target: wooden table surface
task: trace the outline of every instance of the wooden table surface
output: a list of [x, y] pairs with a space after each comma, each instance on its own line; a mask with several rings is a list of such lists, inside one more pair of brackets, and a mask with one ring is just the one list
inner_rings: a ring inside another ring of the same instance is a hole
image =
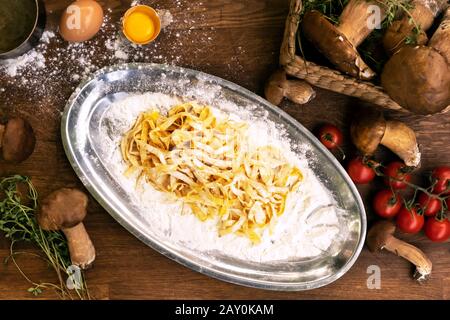
[[[374, 254], [364, 248], [357, 262], [342, 278], [326, 287], [306, 292], [274, 292], [247, 288], [219, 281], [190, 270], [166, 258], [140, 242], [117, 223], [91, 198], [86, 225], [98, 252], [94, 268], [87, 273], [88, 283], [95, 298], [103, 299], [450, 299], [450, 266], [449, 243], [433, 244], [421, 235], [408, 239], [427, 253], [434, 264], [433, 274], [429, 281], [421, 285], [411, 279], [412, 266], [404, 260], [386, 252]], [[232, 81], [261, 95], [265, 80], [277, 66], [278, 55], [288, 6], [288, 0], [163, 0], [147, 2], [160, 9], [168, 9], [174, 17], [173, 23], [163, 31], [157, 41], [145, 50], [146, 54], [130, 55], [127, 61], [167, 62], [204, 71]], [[39, 83], [21, 84], [0, 70], [0, 116], [21, 115], [31, 122], [37, 134], [37, 144], [35, 152], [29, 160], [17, 166], [0, 163], [0, 175], [15, 173], [30, 175], [42, 197], [58, 187], [69, 186], [83, 187], [65, 157], [59, 134], [60, 113], [77, 83], [70, 73], [82, 62], [66, 53], [67, 44], [56, 37], [51, 39], [46, 52], [47, 67], [43, 72], [51, 72], [54, 65], [58, 72]], [[348, 137], [348, 126], [355, 111], [362, 107], [363, 102], [318, 88], [316, 99], [303, 106], [284, 101], [281, 108], [311, 130], [324, 122], [332, 122], [342, 128]], [[423, 157], [420, 173], [426, 172], [438, 165], [450, 164], [449, 134], [450, 130], [450, 114], [429, 117], [409, 116], [390, 112], [385, 116], [405, 121], [416, 130]], [[109, 21], [102, 32], [95, 40], [84, 45], [92, 46], [96, 69], [119, 61], [101, 47], [109, 36], [117, 30], [117, 23], [123, 13], [130, 5], [130, 0], [105, 0], [100, 2], [108, 15]], [[0, 269], [0, 299], [27, 299], [34, 298], [26, 291], [29, 286], [13, 266], [1, 264]], [[39, 260], [23, 257], [17, 260], [29, 277], [37, 281], [55, 280], [51, 271]], [[64, 0], [45, 0], [48, 14], [47, 30], [56, 30], [60, 13], [70, 1]], [[377, 264], [381, 269], [381, 289], [368, 289], [366, 283], [368, 277], [367, 268]], [[0, 259], [8, 255], [9, 242], [2, 237], [0, 241]], [[375, 187], [359, 188], [364, 198], [369, 199]], [[44, 299], [57, 297], [49, 291], [38, 297]], [[382, 152], [384, 159], [393, 158], [389, 152]], [[348, 143], [344, 148], [350, 155], [353, 149]], [[33, 79], [33, 70], [22, 77]], [[373, 220], [372, 213], [368, 210], [369, 222]]]

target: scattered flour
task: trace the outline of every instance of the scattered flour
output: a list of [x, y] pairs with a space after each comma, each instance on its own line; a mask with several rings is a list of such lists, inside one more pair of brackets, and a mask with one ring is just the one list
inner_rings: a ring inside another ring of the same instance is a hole
[[[185, 0], [176, 0], [170, 8], [160, 8], [158, 4], [148, 1], [141, 1], [133, 1], [133, 5], [142, 4], [149, 4], [155, 7], [161, 17], [163, 29], [158, 39], [146, 46], [138, 46], [129, 43], [121, 33], [120, 14], [105, 6], [104, 11], [104, 20], [100, 32], [91, 40], [81, 43], [68, 43], [59, 36], [57, 29], [47, 30], [43, 34], [39, 44], [32, 50], [18, 58], [0, 62], [0, 100], [3, 106], [11, 110], [15, 108], [15, 95], [20, 94], [23, 100], [36, 105], [36, 112], [48, 114], [53, 113], [58, 116], [67, 99], [78, 84], [93, 72], [101, 68], [119, 63], [130, 62], [147, 62], [190, 66], [194, 69], [209, 65], [201, 62], [202, 48], [208, 48], [207, 44], [212, 41], [209, 31], [202, 30], [202, 36], [195, 33], [195, 25], [201, 25], [205, 16], [202, 10], [198, 10], [202, 4]], [[188, 43], [198, 45], [198, 50], [187, 56], [181, 48]], [[174, 17], [170, 11], [176, 8], [180, 9]], [[175, 22], [179, 24], [178, 28], [172, 30], [171, 25]], [[54, 108], [56, 104], [60, 110]]]
[[122, 36], [118, 35], [110, 38], [105, 41], [105, 46], [108, 51], [112, 52], [113, 57], [121, 61], [126, 61], [130, 59], [130, 57], [134, 57], [134, 61], [144, 57], [144, 53], [142, 51], [136, 52], [133, 56], [132, 51], [136, 51], [137, 45], [129, 43], [127, 39]]
[[274, 145], [281, 149], [290, 162], [298, 166], [304, 175], [304, 179], [298, 193], [292, 195], [288, 199], [285, 213], [280, 217], [272, 234], [266, 230], [261, 243], [253, 246], [248, 239], [231, 234], [222, 237], [218, 236], [216, 218], [202, 222], [190, 212], [189, 208], [180, 201], [169, 200], [166, 195], [144, 182], [136, 188], [135, 177], [126, 178], [123, 174], [127, 166], [122, 159], [119, 146], [121, 137], [132, 125], [140, 112], [155, 108], [163, 112], [182, 100], [160, 93], [149, 93], [141, 95], [133, 95], [111, 105], [104, 115], [101, 126], [106, 140], [102, 148], [103, 162], [125, 191], [129, 194], [143, 218], [147, 221], [150, 232], [160, 239], [181, 245], [187, 249], [206, 254], [224, 255], [255, 262], [266, 262], [284, 260], [295, 260], [317, 256], [329, 249], [340, 230], [336, 207], [333, 198], [321, 184], [307, 164], [305, 157], [293, 152], [289, 141], [284, 138], [274, 123], [266, 119], [253, 117], [251, 111], [238, 109], [236, 105], [228, 103], [213, 109], [216, 115], [220, 117], [226, 114], [233, 120], [244, 121], [249, 124], [248, 134], [249, 144], [256, 147], [262, 145]]
[[161, 28], [165, 28], [169, 26], [173, 21], [173, 17], [170, 11], [169, 10], [159, 9], [161, 10], [157, 10], [159, 16], [161, 20]]

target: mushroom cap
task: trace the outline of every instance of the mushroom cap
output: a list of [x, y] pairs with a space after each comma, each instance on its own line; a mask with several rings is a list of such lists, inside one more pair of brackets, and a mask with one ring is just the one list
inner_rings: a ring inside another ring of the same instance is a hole
[[42, 200], [40, 208], [37, 215], [38, 222], [41, 228], [45, 230], [56, 230], [72, 228], [84, 220], [87, 213], [88, 196], [78, 189], [68, 188], [62, 188], [53, 192], [44, 199]]
[[371, 252], [377, 251], [383, 248], [390, 237], [392, 237], [394, 233], [396, 228], [394, 223], [390, 221], [384, 220], [376, 223], [368, 232], [366, 242]]
[[349, 41], [345, 35], [341, 32], [324, 16], [319, 12], [315, 10], [308, 11], [303, 17], [302, 24], [303, 32], [307, 39], [331, 62], [341, 71], [346, 73], [354, 77], [367, 80], [373, 78], [375, 74], [365, 63], [360, 56], [355, 46]]
[[265, 96], [268, 101], [275, 105], [279, 105], [282, 101], [284, 97], [296, 103], [300, 104], [304, 104], [308, 102], [315, 97], [315, 92], [313, 88], [306, 81], [294, 79], [295, 80], [288, 80], [286, 73], [283, 69], [279, 69], [271, 75], [266, 84], [265, 89]]
[[386, 127], [386, 120], [385, 120], [382, 112], [375, 110], [365, 110], [360, 117], [356, 117], [352, 124], [350, 129], [352, 142], [354, 143], [358, 150], [360, 150], [363, 154], [368, 155], [372, 155], [378, 147], [385, 133]]
[[306, 104], [311, 100], [315, 98], [316, 94], [314, 90], [311, 85], [309, 85], [306, 81], [302, 80], [288, 80], [286, 85], [287, 87], [285, 94], [288, 99], [296, 103], [301, 104]]
[[406, 46], [392, 56], [390, 60], [386, 63], [381, 76], [381, 81], [382, 85], [391, 98], [405, 108], [417, 114], [431, 114], [439, 112], [446, 108], [450, 103], [450, 67], [443, 56], [439, 52], [432, 48], [423, 46], [418, 46], [414, 47]]
[[34, 132], [30, 124], [25, 120], [21, 118], [10, 118], [5, 126], [3, 134], [3, 138], [1, 143], [2, 149], [2, 155], [4, 160], [10, 162], [18, 163], [24, 161], [33, 153], [35, 146], [36, 141], [35, 137]]
[[285, 95], [285, 83], [287, 79], [285, 71], [281, 69], [275, 71], [268, 80], [265, 87], [265, 96], [268, 101], [275, 105], [279, 105], [282, 101]]

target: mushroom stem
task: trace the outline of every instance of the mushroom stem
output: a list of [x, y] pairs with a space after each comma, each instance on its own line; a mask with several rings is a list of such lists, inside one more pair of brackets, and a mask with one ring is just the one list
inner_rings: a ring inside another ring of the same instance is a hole
[[446, 9], [446, 10], [443, 18], [438, 28], [433, 35], [429, 42], [429, 46], [437, 50], [446, 60], [450, 66], [450, 7]]
[[300, 104], [306, 104], [316, 96], [314, 89], [307, 82], [300, 80], [288, 80], [287, 83], [286, 93], [285, 94], [287, 99], [291, 100], [293, 102]]
[[404, 258], [416, 266], [416, 270], [414, 274], [414, 278], [419, 281], [426, 280], [431, 273], [432, 269], [432, 263], [428, 257], [418, 248], [414, 246], [396, 238], [392, 236], [385, 244], [383, 248], [399, 256]]
[[398, 121], [386, 121], [386, 126], [384, 134], [380, 143], [389, 149], [400, 157], [404, 161], [406, 165], [411, 166], [417, 167], [419, 165], [421, 156], [418, 146], [415, 133], [412, 129], [402, 122]]
[[370, 251], [375, 252], [379, 250], [385, 249], [399, 256], [404, 258], [412, 263], [416, 266], [416, 270], [414, 274], [414, 278], [419, 281], [426, 280], [431, 273], [432, 269], [432, 263], [424, 253], [420, 249], [394, 237], [396, 226], [392, 221], [383, 220], [374, 224], [368, 233], [366, 241]]
[[353, 45], [357, 48], [362, 43], [373, 30], [368, 26], [368, 22], [373, 14], [370, 9], [370, 6], [376, 5], [380, 8], [381, 18], [380, 22], [386, 17], [385, 6], [378, 1], [371, 1], [351, 0], [345, 7], [339, 18], [339, 24], [337, 29], [342, 32]]
[[95, 249], [91, 240], [85, 228], [82, 222], [71, 228], [67, 228], [61, 229], [67, 238], [70, 255], [71, 260], [73, 264], [78, 266], [82, 269], [86, 269], [90, 267], [95, 259], [96, 254]]
[[308, 102], [315, 97], [315, 92], [313, 88], [306, 82], [302, 80], [287, 80], [286, 74], [284, 70], [280, 69], [273, 73], [271, 77], [268, 80], [265, 87], [265, 96], [268, 101], [275, 105], [279, 105], [285, 97], [290, 100], [296, 103], [300, 104], [304, 104]]

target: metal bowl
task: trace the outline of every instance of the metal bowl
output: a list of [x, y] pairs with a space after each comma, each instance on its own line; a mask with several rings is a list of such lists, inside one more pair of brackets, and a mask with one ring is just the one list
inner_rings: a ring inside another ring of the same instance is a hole
[[[0, 60], [9, 59], [15, 58], [22, 55], [32, 49], [36, 45], [37, 45], [42, 35], [45, 28], [46, 20], [46, 15], [45, 8], [44, 4], [42, 0], [31, 0], [32, 3], [34, 1], [35, 5], [33, 8], [33, 12], [30, 13], [32, 17], [33, 21], [31, 21], [33, 26], [30, 30], [30, 32], [26, 38], [19, 44], [14, 48], [5, 52], [0, 52]], [[14, 0], [17, 3], [23, 0]], [[1, 0], [9, 2], [12, 0]]]
[[[102, 69], [83, 82], [70, 98], [63, 114], [61, 130], [64, 147], [69, 161], [85, 186], [102, 206], [124, 227], [143, 242], [164, 255], [194, 270], [225, 281], [247, 286], [273, 290], [283, 290], [288, 291], [313, 289], [331, 283], [347, 272], [356, 260], [363, 246], [366, 232], [366, 218], [363, 204], [358, 192], [343, 168], [330, 152], [306, 129], [290, 116], [253, 93], [237, 85], [214, 76], [188, 69], [165, 65], [149, 64], [123, 64]], [[317, 177], [333, 196], [339, 209], [338, 214], [340, 233], [330, 248], [314, 258], [266, 263], [254, 263], [216, 253], [203, 254], [181, 244], [157, 236], [152, 228], [141, 215], [139, 208], [131, 202], [130, 190], [124, 190], [118, 181], [110, 172], [105, 161], [110, 155], [101, 151], [104, 136], [100, 135], [103, 118], [110, 105], [132, 93], [159, 92], [184, 96], [188, 99], [196, 99], [202, 102], [218, 105], [218, 101], [231, 101], [240, 106], [252, 106], [255, 116], [264, 115], [271, 121], [284, 128], [289, 138], [308, 146], [309, 152], [308, 162]], [[206, 98], [204, 86], [219, 89], [209, 91]], [[200, 85], [204, 90], [197, 90]]]

